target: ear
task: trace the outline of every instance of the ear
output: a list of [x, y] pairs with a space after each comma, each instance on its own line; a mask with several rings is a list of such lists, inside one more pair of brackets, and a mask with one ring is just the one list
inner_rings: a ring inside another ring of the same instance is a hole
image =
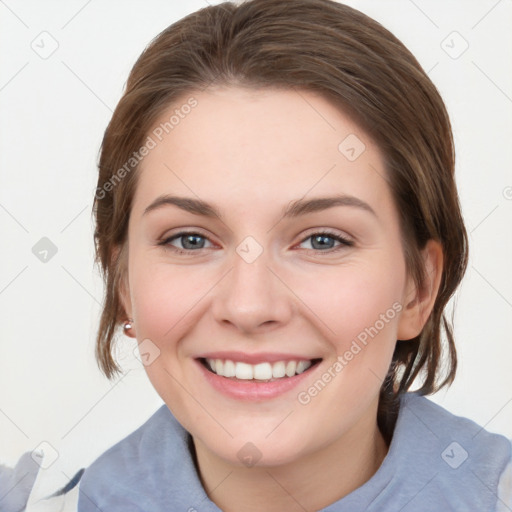
[[[133, 319], [133, 312], [128, 275], [127, 243], [122, 248], [116, 245], [112, 251], [112, 257], [111, 261], [115, 262], [118, 257], [117, 264], [121, 274], [118, 281], [118, 292], [119, 300], [123, 309], [125, 318], [120, 319], [123, 323], [129, 319]], [[136, 338], [135, 329], [132, 321], [132, 328], [128, 330], [123, 330], [124, 334], [129, 337]]]
[[418, 336], [426, 323], [435, 303], [441, 281], [443, 266], [443, 253], [441, 244], [438, 241], [431, 239], [427, 243], [422, 252], [423, 261], [425, 270], [425, 280], [420, 290], [416, 285], [410, 275], [404, 294], [404, 307], [401, 314], [398, 326], [397, 338], [400, 340], [409, 340]]

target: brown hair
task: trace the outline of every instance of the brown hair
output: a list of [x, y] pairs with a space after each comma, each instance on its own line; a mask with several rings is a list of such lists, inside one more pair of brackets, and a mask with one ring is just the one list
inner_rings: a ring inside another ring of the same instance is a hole
[[[417, 375], [424, 377], [418, 392], [428, 395], [453, 381], [457, 361], [451, 324], [445, 317], [444, 308], [460, 282], [467, 266], [467, 239], [454, 178], [454, 148], [449, 117], [439, 93], [415, 58], [395, 36], [378, 23], [357, 10], [330, 0], [250, 0], [238, 5], [227, 2], [199, 10], [169, 26], [151, 42], [136, 62], [129, 76], [124, 93], [105, 132], [100, 155], [98, 186], [94, 204], [96, 261], [100, 263], [106, 285], [105, 300], [97, 336], [96, 355], [99, 366], [109, 378], [120, 370], [112, 356], [113, 341], [119, 324], [126, 319], [119, 297], [119, 286], [126, 270], [127, 227], [138, 174], [136, 162], [130, 158], [142, 145], [157, 117], [184, 95], [214, 84], [306, 90], [321, 94], [353, 118], [376, 142], [384, 155], [388, 179], [400, 217], [403, 247], [407, 270], [421, 289], [425, 274], [420, 252], [429, 239], [439, 240], [443, 248], [443, 272], [439, 292], [429, 318], [420, 335], [411, 340], [397, 342], [390, 371], [382, 387], [379, 408], [379, 426], [388, 433], [396, 417], [397, 396], [410, 388]], [[446, 335], [447, 358], [443, 358], [442, 330]], [[115, 247], [122, 249], [114, 258]]]

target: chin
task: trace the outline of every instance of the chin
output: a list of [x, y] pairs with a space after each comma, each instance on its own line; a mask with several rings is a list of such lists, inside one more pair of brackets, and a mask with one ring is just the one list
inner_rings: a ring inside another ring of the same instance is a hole
[[[266, 430], [259, 429], [254, 427], [250, 430], [245, 430], [243, 434], [239, 434], [228, 440], [225, 435], [221, 438], [201, 437], [201, 443], [213, 454], [231, 464], [243, 467], [277, 467], [294, 462], [303, 454], [308, 453], [308, 440], [297, 432], [292, 435], [284, 430], [280, 433], [274, 432], [269, 435], [263, 434]], [[309, 450], [315, 450], [312, 445]]]

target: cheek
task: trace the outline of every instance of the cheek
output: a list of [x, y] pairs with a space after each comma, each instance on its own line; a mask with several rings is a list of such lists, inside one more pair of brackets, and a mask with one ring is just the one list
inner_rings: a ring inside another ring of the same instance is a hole
[[395, 326], [398, 320], [397, 309], [400, 309], [399, 302], [403, 285], [403, 274], [401, 268], [395, 268], [391, 271], [392, 266], [386, 267], [382, 262], [378, 264], [351, 265], [326, 268], [315, 274], [315, 278], [309, 277], [301, 287], [300, 295], [308, 307], [317, 314], [321, 322], [316, 322], [324, 326], [325, 336], [332, 340], [335, 345], [341, 349], [345, 348], [346, 343], [375, 326], [378, 331], [383, 331], [388, 335], [391, 328]]
[[323, 276], [318, 274], [313, 288], [313, 282], [305, 282], [300, 293], [308, 307], [320, 318], [315, 323], [332, 350], [322, 374], [298, 395], [300, 405], [307, 405], [306, 411], [319, 417], [346, 418], [357, 415], [363, 405], [368, 405], [376, 396], [388, 371], [396, 341], [398, 321], [402, 307], [400, 301], [404, 275], [400, 266], [387, 265], [378, 257], [379, 264], [357, 265], [329, 269], [329, 275], [323, 270]]
[[198, 314], [206, 302], [202, 300], [207, 294], [210, 287], [204, 276], [199, 277], [184, 266], [180, 268], [154, 262], [150, 264], [141, 261], [139, 266], [134, 258], [134, 266], [130, 279], [134, 307], [133, 312], [136, 328], [136, 333], [139, 343], [149, 339], [158, 348], [151, 350], [158, 356], [144, 367], [148, 377], [156, 391], [168, 405], [172, 404], [173, 411], [178, 414], [185, 425], [198, 414], [188, 395], [183, 393], [181, 383], [186, 381], [187, 367], [182, 365], [186, 358], [185, 348], [179, 341], [194, 329]]
[[[137, 329], [138, 339], [149, 338], [158, 345], [162, 344], [164, 340], [176, 339], [180, 332], [187, 328], [190, 319], [201, 303], [201, 299], [205, 297], [209, 288], [207, 278], [198, 270], [191, 271], [185, 266], [178, 268], [160, 263], [144, 264], [137, 265], [136, 261], [130, 278], [134, 307], [134, 313]], [[161, 346], [162, 350], [168, 348]]]

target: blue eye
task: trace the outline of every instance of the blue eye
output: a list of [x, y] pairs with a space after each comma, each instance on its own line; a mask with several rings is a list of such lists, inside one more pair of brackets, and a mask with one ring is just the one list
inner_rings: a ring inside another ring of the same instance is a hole
[[[316, 250], [324, 252], [333, 250], [337, 250], [341, 246], [352, 246], [353, 242], [344, 238], [339, 235], [333, 233], [325, 232], [319, 232], [312, 235], [303, 240], [301, 243], [310, 242], [312, 250]], [[336, 242], [338, 242], [338, 246], [334, 246]]]
[[[180, 253], [184, 253], [198, 249], [205, 249], [205, 242], [209, 242], [207, 238], [198, 233], [190, 232], [182, 232], [177, 234], [162, 241], [160, 244], [161, 245], [168, 247]], [[171, 243], [178, 240], [182, 247], [177, 247]]]
[[[210, 248], [214, 245], [206, 237], [196, 232], [182, 232], [165, 239], [158, 244], [179, 254], [189, 254], [198, 250]], [[334, 252], [346, 246], [353, 246], [354, 243], [337, 234], [328, 232], [318, 232], [309, 236], [302, 241], [300, 245], [309, 242], [311, 247], [305, 249], [317, 252]]]

